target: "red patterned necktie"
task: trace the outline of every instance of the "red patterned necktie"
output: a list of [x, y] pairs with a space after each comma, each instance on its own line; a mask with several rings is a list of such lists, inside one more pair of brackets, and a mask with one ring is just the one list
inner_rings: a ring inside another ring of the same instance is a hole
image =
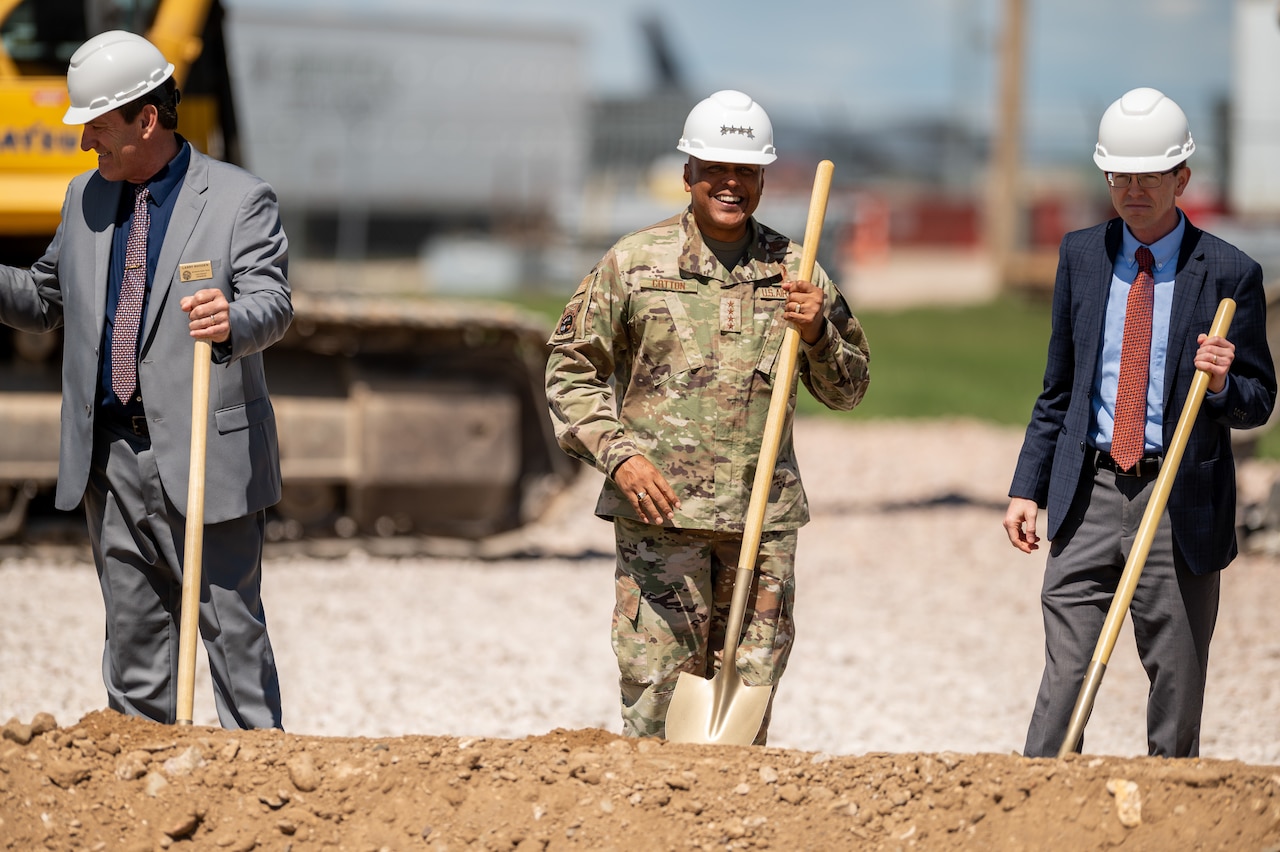
[[147, 238], [149, 223], [148, 189], [144, 186], [136, 186], [133, 218], [127, 242], [124, 273], [116, 309], [112, 334], [112, 390], [121, 402], [127, 403], [137, 385], [136, 367], [138, 329], [140, 321], [146, 282]]
[[1139, 269], [1129, 292], [1126, 309], [1111, 450], [1111, 455], [1121, 470], [1128, 470], [1141, 459], [1143, 454], [1154, 291], [1154, 259], [1149, 247], [1138, 247], [1135, 255]]

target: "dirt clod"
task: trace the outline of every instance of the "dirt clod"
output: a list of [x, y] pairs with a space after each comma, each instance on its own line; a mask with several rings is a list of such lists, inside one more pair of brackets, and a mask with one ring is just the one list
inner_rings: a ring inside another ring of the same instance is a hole
[[23, 745], [29, 744], [33, 736], [33, 730], [32, 726], [21, 722], [16, 718], [10, 718], [0, 730], [0, 735], [4, 740], [8, 740]]
[[287, 762], [288, 773], [291, 782], [299, 791], [310, 792], [316, 789], [320, 782], [320, 777], [313, 758], [309, 752], [304, 751], [289, 758]]
[[1114, 778], [1107, 781], [1107, 791], [1114, 795], [1116, 803], [1116, 813], [1121, 824], [1128, 828], [1133, 828], [1142, 824], [1142, 800], [1139, 785], [1132, 781], [1118, 778]]

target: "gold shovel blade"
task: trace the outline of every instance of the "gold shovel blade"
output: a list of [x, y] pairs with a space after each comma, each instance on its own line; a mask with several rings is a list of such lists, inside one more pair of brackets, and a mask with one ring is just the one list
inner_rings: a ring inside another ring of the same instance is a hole
[[706, 744], [751, 745], [755, 739], [768, 709], [773, 689], [771, 685], [746, 685], [735, 672], [721, 669], [710, 680], [688, 673], [680, 673], [668, 710], [666, 720], [666, 738], [672, 742]]

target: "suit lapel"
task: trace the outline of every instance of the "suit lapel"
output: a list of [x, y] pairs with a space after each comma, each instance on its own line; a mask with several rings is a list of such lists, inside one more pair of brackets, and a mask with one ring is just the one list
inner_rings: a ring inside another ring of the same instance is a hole
[[[1088, 289], [1089, 311], [1081, 315], [1085, 323], [1084, 329], [1086, 336], [1078, 348], [1084, 360], [1080, 363], [1081, 376], [1086, 377], [1091, 385], [1097, 369], [1097, 361], [1106, 320], [1109, 293], [1114, 273], [1115, 261], [1121, 242], [1123, 222], [1117, 217], [1109, 222], [1103, 234], [1104, 248], [1104, 257], [1095, 270], [1090, 273], [1094, 280], [1093, 286]], [[1093, 258], [1099, 257], [1095, 249], [1089, 249], [1087, 256]]]
[[[123, 182], [102, 180], [94, 176], [86, 185], [86, 208], [108, 214], [103, 227], [96, 229], [94, 240], [94, 279], [93, 302], [95, 314], [95, 325], [100, 335], [105, 328], [107, 295], [110, 279], [110, 262], [115, 229], [114, 224], [106, 226], [108, 222], [115, 223], [123, 189]], [[88, 197], [91, 192], [93, 197]]]
[[1201, 232], [1187, 220], [1178, 259], [1171, 310], [1164, 381], [1164, 398], [1166, 402], [1172, 399], [1180, 366], [1179, 361], [1184, 348], [1183, 343], [1187, 336], [1206, 278], [1206, 270], [1203, 254], [1198, 247]]
[[143, 333], [143, 348], [148, 347], [161, 312], [167, 310], [177, 310], [177, 306], [167, 306], [171, 285], [176, 279], [177, 269], [187, 243], [195, 229], [206, 203], [205, 192], [208, 186], [207, 160], [192, 148], [189, 164], [165, 234], [153, 281]]

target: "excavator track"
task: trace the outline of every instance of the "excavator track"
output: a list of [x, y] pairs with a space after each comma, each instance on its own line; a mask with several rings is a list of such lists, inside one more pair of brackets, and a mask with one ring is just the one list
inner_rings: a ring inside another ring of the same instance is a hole
[[[265, 353], [267, 377], [277, 418], [283, 483], [283, 499], [269, 511], [268, 539], [275, 542], [430, 537], [477, 540], [520, 527], [538, 516], [551, 498], [572, 481], [580, 466], [558, 450], [548, 417], [542, 383], [547, 322], [502, 303], [408, 298], [316, 297], [294, 292], [295, 319], [285, 337]], [[54, 512], [51, 494], [56, 483], [60, 413], [59, 336], [8, 333], [8, 362], [0, 378], [0, 541], [43, 543], [74, 540], [84, 521], [77, 513]]]

